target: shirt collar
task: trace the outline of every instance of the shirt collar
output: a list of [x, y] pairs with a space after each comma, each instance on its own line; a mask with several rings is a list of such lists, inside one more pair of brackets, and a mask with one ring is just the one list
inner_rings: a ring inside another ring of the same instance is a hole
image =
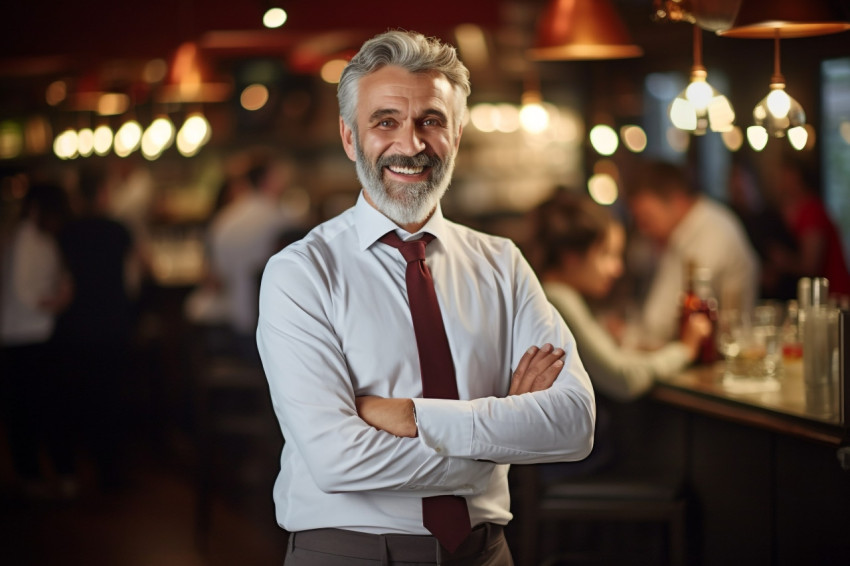
[[358, 236], [359, 247], [361, 251], [368, 249], [375, 242], [388, 232], [395, 231], [402, 240], [416, 239], [421, 234], [426, 232], [435, 236], [438, 240], [442, 239], [446, 232], [446, 222], [439, 203], [431, 217], [425, 225], [420, 230], [413, 234], [407, 232], [367, 202], [361, 189], [354, 211], [354, 221]]

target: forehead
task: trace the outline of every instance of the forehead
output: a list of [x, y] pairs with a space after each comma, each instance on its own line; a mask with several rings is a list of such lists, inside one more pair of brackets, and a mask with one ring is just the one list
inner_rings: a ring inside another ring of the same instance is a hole
[[450, 83], [443, 74], [436, 71], [417, 73], [411, 73], [397, 66], [386, 66], [360, 79], [358, 101], [358, 114], [368, 116], [379, 110], [394, 110], [417, 113], [431, 109], [442, 111], [448, 115], [450, 109], [454, 107], [455, 92]]

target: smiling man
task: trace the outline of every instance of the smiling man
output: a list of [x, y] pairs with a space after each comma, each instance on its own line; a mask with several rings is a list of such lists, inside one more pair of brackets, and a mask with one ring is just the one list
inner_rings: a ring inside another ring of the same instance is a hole
[[507, 477], [508, 464], [582, 460], [592, 448], [595, 413], [594, 395], [568, 327], [547, 300], [533, 271], [511, 241], [470, 230], [443, 217], [439, 202], [450, 184], [470, 88], [468, 73], [451, 46], [418, 34], [392, 31], [367, 41], [345, 69], [338, 87], [342, 144], [355, 165], [363, 189], [355, 206], [312, 230], [304, 239], [288, 246], [270, 260], [263, 275], [257, 341], [285, 442], [274, 493], [278, 523], [290, 533], [286, 566], [407, 563], [512, 564], [502, 528], [511, 518]]

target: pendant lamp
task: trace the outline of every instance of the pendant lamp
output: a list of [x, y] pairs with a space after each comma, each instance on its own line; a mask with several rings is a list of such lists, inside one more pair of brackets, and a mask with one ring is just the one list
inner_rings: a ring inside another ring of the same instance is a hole
[[717, 132], [726, 132], [732, 129], [735, 117], [734, 111], [727, 97], [719, 92], [707, 82], [707, 72], [702, 63], [702, 29], [694, 24], [693, 42], [694, 62], [691, 70], [690, 83], [672, 102], [669, 109], [669, 116], [674, 126], [682, 130], [690, 131], [697, 135], [705, 134], [709, 130]]
[[535, 46], [528, 51], [529, 58], [540, 61], [573, 60], [595, 60], [629, 58], [641, 56], [644, 52], [640, 46], [633, 44], [627, 29], [609, 0], [550, 0], [539, 21]]
[[805, 37], [837, 33], [850, 29], [850, 22], [847, 14], [839, 11], [837, 1], [825, 0], [742, 0], [736, 17], [730, 29], [717, 31], [718, 35], [730, 37], [770, 39], [775, 37], [777, 28], [781, 38]]

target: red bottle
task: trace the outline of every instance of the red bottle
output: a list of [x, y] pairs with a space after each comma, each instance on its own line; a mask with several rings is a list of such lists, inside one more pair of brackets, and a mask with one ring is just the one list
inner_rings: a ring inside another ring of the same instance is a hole
[[681, 338], [690, 317], [697, 313], [705, 314], [708, 318], [712, 325], [712, 330], [709, 336], [702, 340], [699, 354], [695, 362], [701, 364], [709, 364], [721, 359], [716, 343], [717, 318], [717, 301], [713, 294], [711, 286], [710, 271], [706, 268], [697, 268], [694, 260], [688, 260], [685, 267], [685, 288], [680, 301], [680, 312], [679, 337]]

